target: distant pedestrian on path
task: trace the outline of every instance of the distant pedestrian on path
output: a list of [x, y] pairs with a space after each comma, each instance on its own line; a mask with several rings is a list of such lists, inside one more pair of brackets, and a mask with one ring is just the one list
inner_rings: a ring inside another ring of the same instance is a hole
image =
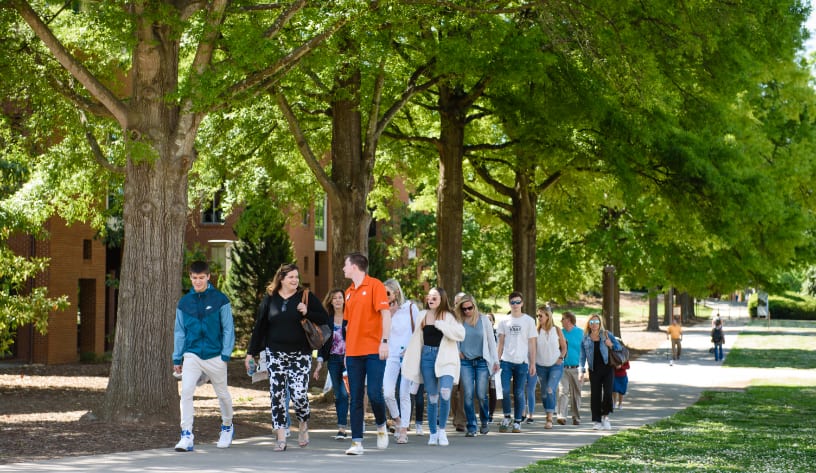
[[613, 411], [612, 390], [614, 374], [614, 368], [609, 365], [609, 349], [621, 350], [620, 344], [611, 332], [604, 329], [601, 317], [597, 314], [592, 314], [587, 321], [585, 329], [585, 335], [582, 341], [580, 362], [581, 372], [585, 372], [585, 365], [588, 365], [588, 374], [591, 390], [591, 411], [594, 430], [611, 430], [609, 416]]
[[537, 310], [538, 321], [537, 325], [536, 372], [541, 384], [541, 396], [546, 416], [545, 423], [545, 429], [553, 429], [553, 415], [556, 409], [556, 401], [559, 384], [563, 374], [563, 361], [566, 355], [566, 342], [561, 331], [553, 322], [552, 312], [548, 306], [540, 305]]
[[317, 367], [314, 372], [314, 379], [317, 380], [323, 363], [328, 362], [328, 374], [331, 381], [335, 399], [335, 406], [337, 417], [338, 431], [334, 438], [338, 440], [345, 440], [347, 436], [347, 431], [349, 407], [349, 395], [342, 376], [345, 371], [345, 346], [347, 322], [343, 320], [345, 303], [344, 290], [336, 288], [329, 291], [323, 301], [324, 307], [329, 315], [333, 332], [332, 336], [318, 352]]
[[565, 426], [568, 406], [571, 412], [573, 425], [580, 425], [581, 390], [583, 379], [579, 372], [579, 365], [581, 350], [581, 345], [584, 333], [582, 329], [576, 326], [576, 318], [573, 312], [565, 311], [562, 315], [562, 332], [567, 346], [567, 350], [563, 365], [564, 369], [560, 384], [560, 391], [557, 412], [557, 423]]
[[[502, 406], [504, 418], [499, 428], [499, 432], [507, 432], [520, 433], [525, 400], [525, 390], [528, 377], [535, 374], [536, 344], [537, 333], [534, 319], [527, 314], [522, 312], [523, 298], [521, 292], [513, 292], [508, 296], [511, 309], [510, 317], [503, 320], [498, 326], [498, 355], [500, 360], [502, 393], [503, 391]], [[511, 385], [513, 389], [513, 411], [511, 419]]]
[[681, 350], [682, 348], [681, 343], [683, 334], [683, 330], [679, 321], [676, 317], [672, 319], [671, 325], [667, 329], [667, 338], [671, 339], [672, 360], [679, 360], [681, 355]]
[[721, 320], [716, 320], [715, 325], [711, 332], [711, 340], [714, 345], [714, 351], [715, 361], [723, 361], [723, 346], [725, 339]]
[[235, 338], [233, 318], [230, 301], [225, 295], [210, 284], [210, 267], [205, 261], [196, 261], [189, 266], [189, 275], [193, 288], [180, 299], [176, 309], [174, 331], [174, 348], [172, 357], [175, 373], [181, 375], [182, 390], [180, 402], [181, 426], [181, 437], [175, 448], [176, 452], [194, 451], [194, 437], [193, 433], [194, 411], [193, 399], [199, 378], [205, 375], [209, 378], [218, 399], [222, 422], [217, 448], [226, 448], [230, 446], [234, 435], [232, 399], [227, 386], [227, 365], [234, 347]]
[[613, 386], [613, 400], [616, 409], [620, 410], [622, 407], [622, 402], [628, 390], [628, 376], [627, 372], [630, 367], [628, 359], [624, 364], [615, 368]]

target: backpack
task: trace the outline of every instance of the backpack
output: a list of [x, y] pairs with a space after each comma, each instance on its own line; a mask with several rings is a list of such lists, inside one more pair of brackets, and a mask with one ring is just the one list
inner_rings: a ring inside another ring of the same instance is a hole
[[717, 343], [721, 343], [723, 339], [723, 337], [722, 328], [714, 328], [712, 331], [712, 342]]

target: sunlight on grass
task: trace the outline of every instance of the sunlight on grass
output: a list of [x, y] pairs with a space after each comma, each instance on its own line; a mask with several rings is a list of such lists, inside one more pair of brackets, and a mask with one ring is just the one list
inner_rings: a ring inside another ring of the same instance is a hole
[[813, 341], [816, 336], [816, 322], [808, 321], [772, 321], [769, 328], [767, 322], [754, 320], [740, 335], [727, 357], [724, 366], [733, 367], [767, 367], [808, 369], [816, 367], [816, 351], [813, 347]]

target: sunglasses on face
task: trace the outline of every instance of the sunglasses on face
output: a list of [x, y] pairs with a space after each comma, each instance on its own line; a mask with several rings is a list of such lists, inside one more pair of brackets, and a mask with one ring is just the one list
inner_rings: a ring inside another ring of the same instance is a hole
[[589, 324], [592, 325], [596, 325], [600, 324], [600, 321], [598, 320], [593, 320], [589, 321]]
[[387, 296], [390, 296], [388, 297], [392, 296], [392, 292], [391, 291], [387, 291]]
[[474, 310], [475, 307], [473, 306], [467, 306], [469, 307], [461, 306], [462, 310], [468, 312]]
[[509, 302], [511, 303], [509, 304], [514, 305], [519, 305], [523, 302], [520, 300], [514, 300]]

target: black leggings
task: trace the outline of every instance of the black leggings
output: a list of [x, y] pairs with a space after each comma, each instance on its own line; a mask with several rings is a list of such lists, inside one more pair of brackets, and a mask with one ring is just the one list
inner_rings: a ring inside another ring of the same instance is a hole
[[607, 416], [613, 412], [612, 391], [614, 376], [614, 370], [607, 365], [601, 365], [594, 370], [590, 370], [589, 375], [591, 394], [591, 413], [593, 422], [601, 422], [603, 416]]

